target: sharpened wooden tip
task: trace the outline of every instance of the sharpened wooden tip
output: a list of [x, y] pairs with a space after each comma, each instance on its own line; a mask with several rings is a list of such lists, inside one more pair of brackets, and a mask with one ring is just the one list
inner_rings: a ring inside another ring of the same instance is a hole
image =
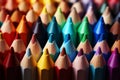
[[63, 56], [66, 55], [66, 51], [65, 48], [62, 48], [61, 54], [59, 55]]
[[26, 52], [26, 56], [28, 57], [32, 55], [31, 52], [30, 48], [28, 48]]
[[49, 55], [48, 49], [47, 48], [45, 49], [43, 54], [45, 55]]
[[36, 35], [34, 33], [32, 36], [31, 42], [32, 40], [32, 43], [36, 42]]
[[10, 15], [6, 15], [5, 21], [10, 19]]
[[78, 56], [84, 55], [83, 54], [83, 49], [80, 49], [79, 53], [78, 51]]
[[41, 13], [45, 14], [48, 13], [46, 7], [44, 7]]
[[102, 52], [100, 47], [99, 46], [95, 54], [98, 55], [100, 55]]
[[116, 54], [120, 53], [118, 52], [118, 48], [115, 48], [113, 53]]

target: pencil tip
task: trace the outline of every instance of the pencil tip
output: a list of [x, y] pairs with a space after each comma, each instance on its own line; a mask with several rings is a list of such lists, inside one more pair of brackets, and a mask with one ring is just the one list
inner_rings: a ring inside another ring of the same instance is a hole
[[83, 22], [88, 22], [88, 17], [86, 15], [83, 20]]
[[61, 13], [62, 12], [60, 7], [58, 7], [58, 12]]
[[26, 55], [27, 57], [31, 56], [31, 51], [29, 47], [26, 51]]
[[43, 15], [44, 14], [48, 13], [46, 7], [44, 7], [42, 11]]
[[32, 36], [31, 42], [32, 41], [33, 44], [36, 40], [36, 35], [34, 33]]
[[54, 15], [52, 19], [53, 22], [57, 22], [56, 19], [56, 17]]
[[99, 20], [99, 22], [104, 22], [104, 20], [102, 16], [101, 16]]
[[95, 54], [98, 55], [100, 55], [102, 52], [100, 47], [99, 46]]
[[78, 51], [78, 56], [84, 55], [83, 54], [83, 49], [80, 49], [79, 53]]
[[115, 48], [113, 53], [116, 54], [120, 53], [118, 52], [118, 48]]
[[5, 21], [10, 19], [10, 15], [6, 15]]
[[69, 41], [70, 39], [70, 34], [66, 34], [65, 37], [65, 42]]
[[67, 22], [72, 23], [72, 18], [70, 17], [69, 16]]
[[45, 55], [49, 55], [48, 49], [46, 48], [43, 53]]
[[49, 38], [49, 42], [52, 43], [54, 40], [54, 34], [50, 34]]
[[63, 47], [60, 55], [62, 56], [66, 55], [66, 51], [64, 47]]

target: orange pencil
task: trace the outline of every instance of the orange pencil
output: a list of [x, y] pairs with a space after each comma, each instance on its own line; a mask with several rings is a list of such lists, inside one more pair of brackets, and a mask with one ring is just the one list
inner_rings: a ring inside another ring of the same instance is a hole
[[28, 26], [28, 24], [25, 18], [25, 15], [23, 15], [21, 20], [16, 29], [16, 32], [20, 34], [20, 36], [23, 41], [25, 45], [26, 46], [27, 46], [31, 38], [31, 31]]

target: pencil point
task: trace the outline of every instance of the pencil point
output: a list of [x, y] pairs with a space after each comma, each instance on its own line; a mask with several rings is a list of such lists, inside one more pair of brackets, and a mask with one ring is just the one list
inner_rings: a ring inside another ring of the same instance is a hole
[[49, 42], [52, 43], [54, 40], [54, 34], [50, 34], [49, 38]]
[[93, 30], [94, 36], [94, 41], [95, 39], [94, 44], [96, 44], [96, 43], [99, 39], [101, 34], [102, 34], [106, 35], [104, 36], [107, 37], [107, 31], [106, 30], [104, 21], [102, 15], [96, 24]]
[[25, 53], [27, 57], [31, 56], [31, 54], [32, 56], [31, 51], [29, 47], [26, 51], [26, 53]]
[[62, 56], [66, 55], [66, 51], [64, 47], [63, 47], [61, 52], [60, 55]]
[[116, 54], [120, 53], [118, 52], [118, 48], [115, 48], [113, 53]]
[[83, 22], [88, 23], [88, 17], [85, 16], [83, 20]]
[[32, 36], [31, 42], [32, 40], [32, 43], [36, 42], [36, 35], [34, 33]]
[[83, 20], [82, 21], [82, 22], [79, 27], [77, 31], [78, 32], [78, 36], [79, 42], [81, 41], [84, 35], [87, 35], [88, 39], [90, 42], [91, 44], [92, 40], [92, 30], [88, 21], [88, 17], [86, 15]]
[[44, 7], [41, 13], [45, 14], [48, 13], [46, 7]]
[[47, 30], [49, 34], [51, 33], [55, 33], [56, 35], [59, 34], [59, 28], [58, 24], [56, 20], [56, 17], [53, 16], [52, 20], [49, 25], [48, 24]]
[[84, 55], [83, 54], [83, 49], [80, 49], [79, 53], [78, 51], [78, 56]]
[[103, 17], [100, 17], [99, 22], [98, 20], [99, 26], [100, 26], [104, 25], [104, 21]]
[[10, 15], [6, 15], [5, 21], [6, 21], [10, 19]]
[[75, 46], [76, 44], [76, 30], [74, 25], [72, 21], [72, 18], [70, 17], [68, 17], [67, 21], [62, 30], [63, 36], [64, 40], [65, 39], [65, 35], [68, 34], [70, 34], [71, 39]]
[[52, 20], [53, 22], [57, 22], [55, 17], [53, 16]]
[[95, 54], [98, 55], [100, 55], [102, 52], [100, 47], [99, 46]]
[[60, 26], [61, 30], [63, 28], [66, 21], [65, 17], [63, 13], [64, 12], [62, 12], [60, 7], [58, 7], [57, 10], [54, 15], [56, 18], [57, 22]]
[[49, 55], [48, 49], [46, 48], [43, 53], [43, 55]]
[[68, 17], [71, 17], [74, 24], [76, 24], [80, 22], [81, 20], [76, 10], [76, 8], [72, 8], [71, 11], [72, 12], [70, 12]]
[[64, 39], [65, 42], [69, 41], [71, 37], [70, 38], [70, 34], [66, 34], [65, 37], [65, 41]]

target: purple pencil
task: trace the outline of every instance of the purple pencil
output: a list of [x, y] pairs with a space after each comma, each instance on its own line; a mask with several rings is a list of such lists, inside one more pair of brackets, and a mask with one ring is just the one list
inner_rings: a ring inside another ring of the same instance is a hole
[[108, 61], [107, 67], [108, 65], [108, 69], [109, 75], [108, 73], [109, 77], [108, 75], [108, 80], [120, 80], [120, 55], [118, 53], [118, 48], [115, 48], [114, 52], [113, 52]]

